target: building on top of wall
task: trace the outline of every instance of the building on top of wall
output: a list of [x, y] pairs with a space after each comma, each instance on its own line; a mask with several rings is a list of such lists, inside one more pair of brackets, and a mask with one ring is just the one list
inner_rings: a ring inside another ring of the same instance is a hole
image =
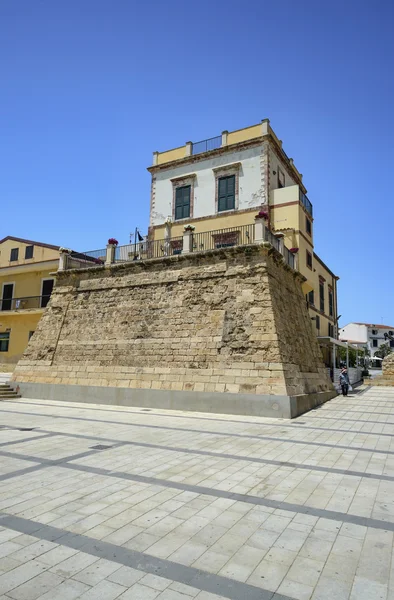
[[[153, 165], [147, 169], [152, 175], [149, 240], [169, 240], [174, 254], [180, 252], [180, 241], [185, 225], [192, 225], [196, 248], [219, 247], [235, 245], [242, 240], [251, 240], [256, 213], [261, 212], [267, 217], [267, 229], [275, 235], [287, 249], [297, 253], [297, 268], [306, 278], [303, 288], [308, 304], [313, 326], [318, 336], [332, 346], [332, 340], [337, 338], [337, 277], [314, 251], [314, 216], [312, 204], [308, 198], [302, 175], [283, 149], [282, 142], [277, 138], [267, 119], [256, 125], [232, 132], [225, 131], [219, 136], [195, 143], [188, 142], [183, 146], [166, 151], [153, 153]], [[326, 356], [326, 360], [332, 365], [332, 357]]]

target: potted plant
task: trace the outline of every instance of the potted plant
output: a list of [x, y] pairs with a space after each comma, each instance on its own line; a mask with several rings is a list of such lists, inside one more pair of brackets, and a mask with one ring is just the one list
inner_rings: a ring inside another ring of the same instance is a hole
[[292, 247], [289, 251], [293, 254], [294, 254], [298, 253], [299, 249], [300, 248], [295, 247], [293, 249]]
[[267, 211], [259, 211], [259, 212], [255, 217], [255, 219], [262, 219], [267, 220], [269, 216]]
[[108, 245], [112, 245], [117, 246], [119, 241], [114, 238], [109, 238], [108, 241]]
[[188, 224], [184, 226], [184, 232], [193, 232], [195, 230], [195, 226]]

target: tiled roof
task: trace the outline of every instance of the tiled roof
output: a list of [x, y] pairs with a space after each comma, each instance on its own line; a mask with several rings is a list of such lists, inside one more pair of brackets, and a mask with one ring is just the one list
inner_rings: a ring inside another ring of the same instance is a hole
[[359, 325], [363, 325], [366, 326], [370, 328], [383, 329], [390, 329], [394, 330], [394, 326], [390, 326], [379, 324], [360, 323], [357, 322], [353, 324]]

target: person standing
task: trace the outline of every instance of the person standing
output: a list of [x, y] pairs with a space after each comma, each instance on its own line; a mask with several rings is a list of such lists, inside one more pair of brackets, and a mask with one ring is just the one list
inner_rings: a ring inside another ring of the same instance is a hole
[[348, 372], [346, 367], [343, 367], [340, 374], [339, 379], [339, 383], [341, 387], [343, 396], [347, 396], [348, 394], [349, 386], [350, 384]]

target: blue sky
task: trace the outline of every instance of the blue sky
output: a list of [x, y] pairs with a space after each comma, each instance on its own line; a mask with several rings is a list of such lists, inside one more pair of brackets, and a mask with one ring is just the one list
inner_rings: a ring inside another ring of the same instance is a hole
[[393, 4], [388, 1], [355, 1], [322, 3], [311, 0], [273, 2], [221, 0], [192, 3], [177, 0], [142, 2], [131, 0], [2, 0], [0, 4], [0, 237], [11, 235], [72, 247], [81, 251], [103, 247], [110, 236], [125, 244], [136, 225], [147, 232], [151, 178], [145, 168], [151, 164], [152, 150], [162, 150], [210, 137], [269, 118], [284, 147], [302, 173], [315, 214], [315, 250], [339, 276], [339, 310], [342, 324], [349, 321], [383, 322], [394, 326], [392, 253], [394, 213], [392, 191], [394, 152]]

